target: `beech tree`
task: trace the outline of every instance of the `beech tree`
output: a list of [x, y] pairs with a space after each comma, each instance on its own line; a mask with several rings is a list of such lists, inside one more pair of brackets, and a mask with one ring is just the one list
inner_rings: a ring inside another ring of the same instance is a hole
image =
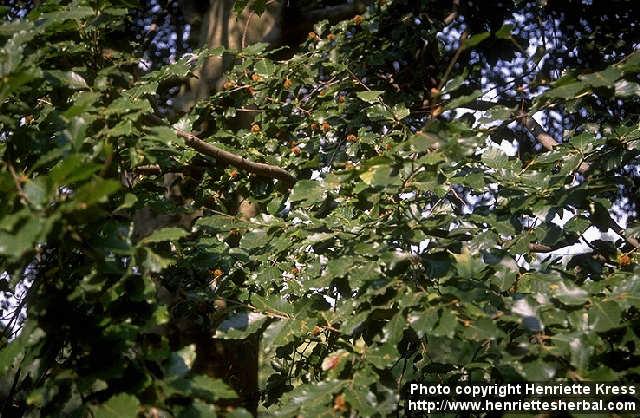
[[[318, 21], [305, 35], [235, 46], [185, 38], [195, 23], [177, 3], [135, 2], [127, 0], [51, 0], [44, 2], [8, 2], [0, 30], [0, 285], [3, 295], [0, 346], [0, 415], [5, 416], [251, 416], [387, 416], [402, 412], [408, 382], [638, 382], [639, 309], [637, 196], [640, 129], [640, 35], [637, 2], [409, 0], [370, 1], [360, 12]], [[236, 1], [228, 23], [247, 13], [299, 26], [286, 9], [265, 10], [265, 1]], [[225, 72], [191, 97], [188, 88], [210, 60], [226, 60]], [[341, 2], [313, 1], [302, 14], [341, 6]]]

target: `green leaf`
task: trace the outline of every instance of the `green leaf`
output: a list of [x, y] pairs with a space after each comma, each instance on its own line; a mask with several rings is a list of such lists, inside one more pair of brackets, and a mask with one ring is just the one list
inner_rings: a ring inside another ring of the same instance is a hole
[[395, 117], [388, 107], [381, 103], [376, 103], [367, 108], [366, 114], [369, 119], [373, 121], [391, 120]]
[[404, 104], [398, 104], [393, 106], [392, 110], [394, 118], [398, 120], [404, 119], [410, 115], [410, 111], [406, 107]]
[[11, 234], [0, 231], [0, 254], [18, 258], [31, 249], [34, 249], [36, 240], [37, 240], [46, 232], [47, 220], [39, 217], [33, 217], [26, 221], [15, 234]]
[[483, 153], [481, 158], [483, 163], [489, 167], [494, 169], [498, 169], [511, 168], [512, 166], [508, 155], [502, 150], [496, 147], [488, 147]]
[[190, 234], [182, 228], [169, 227], [165, 227], [167, 228], [162, 228], [155, 231], [153, 233], [142, 240], [141, 243], [151, 243], [169, 241], [177, 241]]
[[165, 126], [157, 126], [145, 129], [149, 132], [147, 138], [166, 145], [171, 145], [182, 144], [183, 140], [178, 138], [177, 134], [175, 130], [169, 127]]
[[100, 93], [88, 91], [81, 91], [74, 95], [73, 105], [68, 109], [61, 114], [68, 119], [78, 116], [84, 112], [88, 111], [101, 96]]
[[398, 361], [400, 354], [395, 346], [387, 343], [382, 345], [376, 346], [368, 350], [367, 353], [366, 360], [375, 367], [382, 370], [386, 369], [394, 364]]
[[262, 230], [256, 230], [245, 233], [240, 242], [240, 247], [244, 249], [249, 249], [263, 248], [272, 238], [266, 231]]
[[463, 176], [458, 177], [454, 177], [450, 179], [452, 182], [462, 184], [470, 187], [476, 190], [483, 190], [485, 186], [485, 178], [483, 173], [470, 173]]
[[236, 393], [226, 384], [220, 379], [215, 379], [205, 375], [198, 375], [191, 379], [189, 385], [191, 390], [194, 395], [213, 402], [219, 399], [232, 399], [237, 398]]
[[274, 74], [277, 68], [275, 64], [271, 60], [267, 59], [262, 59], [255, 64], [255, 72], [262, 77], [266, 78]]
[[37, 209], [41, 209], [48, 201], [48, 184], [47, 186], [48, 179], [43, 176], [39, 176], [32, 180], [27, 181], [24, 186], [24, 192], [29, 202], [33, 204]]
[[453, 337], [459, 324], [458, 323], [458, 319], [455, 313], [447, 308], [443, 309], [439, 320], [437, 326], [433, 330], [433, 335], [439, 337], [441, 336], [451, 338]]
[[223, 321], [217, 328], [214, 338], [225, 339], [235, 339], [233, 340], [245, 339], [262, 328], [268, 319], [268, 317], [259, 313], [249, 312], [240, 312], [233, 315]]
[[622, 71], [614, 67], [609, 67], [602, 71], [596, 72], [589, 74], [580, 75], [578, 78], [588, 84], [595, 88], [600, 87], [610, 87], [614, 85], [615, 81], [622, 77]]
[[75, 90], [87, 89], [88, 87], [86, 80], [81, 75], [76, 72], [72, 71], [65, 71], [51, 70], [45, 74], [49, 76], [56, 80], [61, 84]]
[[148, 248], [145, 248], [144, 256], [142, 264], [144, 268], [150, 272], [154, 273], [158, 273], [175, 262], [173, 259], [160, 256]]
[[67, 20], [82, 20], [95, 15], [95, 12], [92, 7], [86, 6], [74, 5], [73, 7], [67, 6], [63, 10], [47, 13], [40, 14], [40, 18], [45, 20], [47, 24], [57, 23], [61, 23]]
[[464, 85], [466, 80], [467, 71], [464, 72], [464, 73], [457, 76], [447, 81], [442, 90], [442, 93], [451, 93], [455, 91], [460, 87]]
[[69, 139], [71, 143], [76, 150], [80, 149], [86, 137], [86, 132], [88, 127], [85, 119], [81, 117], [74, 117], [71, 121], [71, 125], [69, 129], [64, 132]]
[[594, 300], [588, 312], [589, 318], [589, 324], [592, 329], [597, 332], [605, 332], [617, 327], [621, 326], [621, 310], [618, 304], [614, 301], [603, 301]]
[[498, 39], [511, 39], [511, 35], [513, 31], [514, 27], [513, 25], [507, 24], [505, 25], [504, 25], [495, 33], [495, 37]]
[[567, 284], [561, 281], [557, 290], [554, 295], [554, 297], [564, 304], [571, 306], [581, 305], [585, 303], [588, 299], [588, 292], [581, 288]]
[[479, 44], [491, 36], [489, 32], [484, 32], [482, 33], [476, 34], [464, 40], [463, 41], [462, 45], [463, 49], [471, 48]]
[[438, 307], [428, 307], [418, 314], [413, 314], [409, 320], [411, 323], [411, 327], [416, 331], [417, 335], [421, 338], [431, 333], [433, 329], [436, 325], [438, 321]]
[[[431, 133], [423, 132], [418, 132], [410, 138], [407, 142], [407, 144], [412, 151], [417, 152], [422, 152], [427, 151], [431, 149], [437, 149], [443, 144], [443, 140], [437, 136]], [[441, 154], [433, 153], [438, 156], [441, 156]]]
[[289, 201], [293, 202], [306, 201], [310, 203], [316, 203], [324, 201], [325, 197], [325, 190], [320, 182], [311, 180], [301, 180], [296, 183], [292, 193], [289, 197]]
[[80, 188], [77, 191], [74, 196], [75, 204], [76, 208], [83, 209], [95, 203], [106, 201], [107, 197], [111, 195], [120, 189], [120, 183], [114, 180], [100, 178], [96, 178], [92, 181], [85, 184]]
[[445, 110], [452, 110], [457, 108], [462, 107], [466, 104], [471, 102], [483, 96], [483, 92], [479, 90], [473, 91], [473, 93], [450, 100], [449, 102], [445, 104]]
[[349, 270], [354, 264], [354, 258], [351, 256], [344, 256], [339, 258], [333, 259], [328, 261], [326, 268], [326, 273], [329, 278], [342, 277], [347, 274]]
[[[266, 50], [269, 46], [269, 44], [263, 42], [259, 42], [254, 44], [250, 45], [242, 50], [242, 54], [245, 56], [257, 55], [261, 53]], [[235, 3], [247, 3], [247, 0], [239, 0]]]
[[138, 416], [139, 401], [136, 397], [131, 395], [122, 393], [112, 397], [106, 402], [96, 407], [93, 412], [96, 418], [134, 418]]
[[549, 381], [555, 377], [557, 369], [553, 363], [549, 363], [542, 360], [538, 358], [533, 361], [527, 362], [523, 364], [521, 373], [523, 378], [529, 381], [534, 382], [545, 382]]
[[468, 325], [465, 324], [464, 333], [464, 337], [468, 339], [478, 341], [499, 339], [504, 337], [505, 335], [496, 325], [493, 321], [487, 318], [483, 318], [476, 321], [469, 321]]
[[563, 228], [567, 231], [571, 232], [575, 234], [582, 234], [585, 230], [591, 226], [591, 222], [585, 217], [581, 216], [573, 216], [568, 222], [564, 224]]
[[625, 80], [621, 80], [616, 82], [614, 88], [616, 98], [617, 97], [627, 98], [630, 97], [636, 97], [640, 96], [640, 84], [632, 82]]
[[468, 248], [464, 247], [462, 254], [451, 254], [456, 261], [455, 266], [459, 276], [466, 279], [478, 279], [483, 276], [483, 272], [487, 267], [481, 259], [476, 257], [472, 257]]
[[126, 119], [121, 121], [112, 128], [106, 131], [106, 135], [110, 137], [125, 137], [130, 136], [136, 131], [134, 127], [133, 123], [130, 119]]
[[[203, 402], [199, 400], [194, 400], [191, 404], [181, 411], [177, 418], [217, 418], [215, 405], [208, 404]], [[228, 414], [225, 416], [229, 416]]]
[[393, 169], [390, 165], [384, 164], [380, 164], [371, 166], [368, 170], [361, 174], [360, 173], [360, 178], [367, 184], [371, 186], [383, 187], [395, 184], [400, 184], [400, 179], [397, 175], [393, 175]]
[[51, 170], [51, 178], [56, 186], [71, 185], [76, 182], [88, 179], [100, 169], [102, 165], [91, 163], [87, 163], [84, 159], [81, 154], [73, 154], [64, 158], [61, 163]]
[[172, 376], [176, 377], [180, 377], [186, 375], [190, 371], [196, 356], [195, 345], [194, 344], [183, 347], [181, 350], [171, 353], [170, 361], [168, 369], [168, 373]]
[[356, 96], [367, 103], [371, 104], [378, 103], [381, 99], [381, 95], [385, 92], [383, 91], [358, 91], [360, 92], [356, 92]]
[[116, 209], [116, 211], [128, 209], [132, 208], [133, 206], [138, 200], [137, 196], [131, 193], [127, 193], [124, 197], [123, 203]]
[[572, 83], [564, 84], [553, 88], [545, 93], [540, 97], [549, 98], [571, 99], [575, 97], [581, 92], [585, 90], [589, 86], [585, 83], [579, 82], [574, 82]]
[[303, 384], [286, 393], [282, 400], [283, 407], [274, 415], [277, 417], [290, 417], [300, 415], [315, 415], [319, 411], [325, 410], [330, 406], [333, 399], [333, 393], [339, 393], [348, 383], [343, 380], [331, 379], [333, 380], [319, 382], [314, 384]]
[[371, 400], [375, 396], [366, 385], [357, 385], [354, 389], [346, 388], [345, 391], [345, 400], [362, 416], [369, 417], [376, 416], [377, 412], [378, 412]]
[[105, 111], [105, 116], [121, 115], [120, 116], [133, 112], [142, 113], [153, 112], [154, 109], [146, 98], [120, 97], [115, 99]]
[[211, 403], [215, 402], [219, 399], [233, 399], [237, 398], [236, 393], [220, 379], [215, 379], [205, 375], [197, 375], [195, 376], [187, 376], [178, 378], [171, 381], [168, 389], [169, 395], [178, 394], [185, 396], [191, 396], [202, 399]]
[[18, 338], [7, 345], [0, 350], [0, 375], [5, 376], [12, 372], [12, 370], [16, 364], [15, 364], [25, 348], [23, 339]]
[[203, 226], [218, 231], [223, 231], [225, 232], [235, 228], [247, 228], [252, 226], [252, 224], [248, 222], [243, 221], [239, 219], [229, 215], [213, 215], [199, 218], [196, 222], [196, 226]]

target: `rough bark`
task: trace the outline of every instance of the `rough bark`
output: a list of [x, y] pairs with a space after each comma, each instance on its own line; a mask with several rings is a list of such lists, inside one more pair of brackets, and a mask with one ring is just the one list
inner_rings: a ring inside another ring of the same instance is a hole
[[280, 180], [291, 186], [296, 182], [296, 178], [285, 170], [276, 166], [263, 163], [259, 163], [251, 161], [241, 156], [219, 148], [200, 139], [194, 135], [184, 131], [178, 130], [177, 134], [184, 139], [187, 145], [201, 153], [218, 159], [225, 163], [250, 172], [257, 175]]
[[196, 358], [193, 366], [194, 371], [223, 379], [228, 384], [237, 392], [239, 399], [224, 400], [220, 405], [232, 407], [242, 406], [256, 416], [260, 396], [258, 384], [259, 352], [260, 336], [256, 333], [243, 340], [215, 339], [205, 334], [200, 336], [196, 341]]
[[[186, 16], [191, 19], [193, 33], [197, 36], [196, 46], [206, 46], [210, 48], [222, 47], [233, 50], [239, 50], [248, 45], [258, 42], [278, 44], [281, 36], [282, 3], [278, 1], [267, 2], [267, 10], [259, 17], [247, 9], [239, 16], [233, 13], [234, 0], [210, 0], [208, 7], [201, 16]], [[259, 363], [259, 344], [260, 336], [256, 334], [244, 340], [233, 340], [215, 339], [211, 334], [203, 333], [195, 339], [196, 351], [195, 370], [222, 379], [232, 387], [240, 395], [238, 399], [224, 401], [222, 406], [243, 407], [256, 416], [259, 400], [258, 375]], [[232, 64], [235, 57], [225, 52], [222, 57], [210, 57], [183, 88], [176, 102], [179, 110], [187, 112], [199, 99], [208, 97], [212, 92], [221, 87], [224, 70]], [[283, 169], [263, 163], [254, 162], [205, 142], [189, 132], [177, 131], [178, 135], [182, 137], [187, 145], [202, 153], [255, 174], [278, 179], [291, 186], [296, 179]], [[244, 213], [241, 205], [247, 206], [249, 200], [240, 197], [238, 211]], [[195, 2], [185, 1], [187, 5]]]
[[[266, 1], [266, 10], [259, 16], [247, 9], [238, 16], [233, 13], [234, 0], [209, 0], [206, 10], [198, 0], [184, 0], [185, 18], [192, 24], [192, 32], [197, 38], [193, 46], [213, 48], [222, 47], [232, 50], [240, 50], [249, 45], [262, 41], [275, 46], [283, 43], [284, 12], [283, 8], [284, 0]], [[243, 406], [256, 415], [259, 398], [258, 381], [259, 333], [244, 340], [220, 340], [204, 333], [195, 340], [197, 354], [194, 367], [198, 370], [223, 379], [235, 389], [240, 398], [227, 404], [232, 407]], [[199, 100], [207, 97], [222, 86], [224, 70], [234, 63], [235, 55], [227, 53], [220, 57], [210, 57], [183, 88], [176, 102], [179, 110], [186, 112]], [[189, 132], [177, 131], [178, 135], [184, 139], [186, 144], [201, 153], [254, 174], [277, 179], [290, 187], [297, 180], [284, 169], [267, 164], [254, 162], [205, 142]], [[322, 19], [333, 21], [347, 18], [364, 8], [361, 1], [350, 3], [326, 8], [306, 13], [301, 20], [286, 14], [287, 24], [299, 32], [304, 30], [305, 25], [312, 29], [314, 23]], [[245, 217], [255, 212], [249, 199], [238, 195], [238, 213]]]
[[[210, 48], [222, 47], [232, 50], [240, 50], [249, 45], [259, 42], [279, 44], [282, 33], [282, 1], [268, 1], [265, 12], [258, 16], [247, 8], [241, 15], [236, 15], [233, 10], [234, 0], [210, 0], [208, 8], [203, 16], [188, 16], [192, 23], [192, 32], [197, 38], [193, 40], [199, 46], [206, 46]], [[221, 88], [223, 71], [232, 64], [234, 59], [233, 55], [226, 53], [221, 57], [210, 57], [188, 82], [183, 88], [177, 102], [177, 106], [183, 111], [187, 111], [200, 99], [208, 97], [213, 91]], [[193, 3], [186, 0], [184, 3]]]

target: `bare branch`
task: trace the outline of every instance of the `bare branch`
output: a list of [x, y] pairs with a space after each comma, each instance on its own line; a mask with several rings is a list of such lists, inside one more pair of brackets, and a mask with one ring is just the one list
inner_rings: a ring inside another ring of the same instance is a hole
[[[290, 188], [296, 183], [297, 179], [283, 168], [265, 163], [260, 163], [254, 162], [231, 152], [222, 149], [204, 141], [192, 133], [177, 129], [175, 131], [177, 135], [185, 140], [185, 144], [200, 153], [217, 159], [222, 162], [257, 175], [280, 180]], [[136, 168], [136, 171], [141, 174], [151, 174], [149, 175], [161, 174], [161, 170], [159, 166], [152, 164]], [[153, 114], [146, 115], [152, 123], [159, 124], [166, 124], [163, 119]]]
[[15, 171], [13, 166], [10, 162], [6, 162], [6, 164], [7, 168], [13, 179], [15, 184], [15, 186], [23, 204], [28, 204], [26, 203], [30, 201], [29, 200], [27, 196], [24, 192], [22, 188], [21, 184], [23, 181], [22, 176], [18, 176]]
[[548, 253], [553, 251], [557, 249], [546, 245], [537, 243], [529, 243], [528, 246], [530, 252], [541, 253]]
[[449, 64], [438, 86], [438, 90], [442, 90], [442, 89], [448, 80], [448, 78], [455, 64], [459, 58], [461, 54], [464, 49], [464, 43], [468, 35], [468, 34], [465, 30], [461, 35], [459, 39], [459, 46]]
[[610, 219], [612, 229], [613, 229], [615, 233], [622, 237], [626, 242], [636, 249], [640, 249], [640, 241], [639, 241], [634, 237], [625, 235], [625, 230], [616, 222], [612, 219]]
[[182, 130], [176, 130], [177, 135], [184, 139], [186, 145], [203, 154], [217, 159], [225, 163], [247, 171], [257, 175], [280, 180], [287, 184], [290, 188], [298, 180], [284, 169], [273, 165], [262, 163], [253, 162], [241, 156], [217, 147], [204, 141], [192, 134]]
[[361, 13], [365, 11], [364, 3], [358, 1], [351, 4], [329, 6], [318, 9], [311, 10], [306, 13], [305, 19], [310, 22], [318, 22], [326, 19], [335, 22], [352, 17], [356, 13]]
[[136, 174], [145, 175], [159, 175], [163, 174], [161, 168], [158, 164], [149, 164], [145, 165], [142, 165], [135, 168], [134, 170]]
[[544, 130], [544, 129], [535, 119], [524, 112], [519, 112], [517, 116], [517, 121], [529, 130], [536, 139], [546, 150], [553, 150], [558, 144], [554, 138]]
[[[537, 141], [541, 143], [545, 149], [549, 151], [554, 149], [558, 144], [552, 136], [547, 132], [544, 129], [536, 120], [524, 112], [519, 112], [516, 117], [517, 121], [530, 131]], [[577, 169], [576, 171], [580, 174], [584, 174], [591, 168], [591, 163], [583, 161]]]
[[454, 21], [458, 16], [459, 0], [453, 0], [452, 4], [453, 8], [453, 10], [445, 17], [444, 22], [445, 25], [448, 25]]
[[[634, 237], [625, 235], [625, 230], [612, 219], [610, 219], [610, 225], [616, 234], [620, 236], [630, 245], [636, 249], [640, 249], [640, 241]], [[553, 247], [546, 245], [538, 243], [529, 243], [528, 246], [530, 252], [541, 253], [548, 253], [573, 244], [567, 243], [563, 243], [559, 245]]]

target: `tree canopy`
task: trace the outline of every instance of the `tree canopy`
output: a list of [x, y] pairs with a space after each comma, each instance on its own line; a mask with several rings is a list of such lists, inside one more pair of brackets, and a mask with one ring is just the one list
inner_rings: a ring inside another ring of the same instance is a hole
[[[0, 346], [0, 415], [5, 416], [248, 416], [246, 409], [225, 407], [237, 395], [232, 384], [198, 371], [191, 332], [234, 341], [260, 336], [260, 410], [270, 416], [390, 416], [403, 408], [403, 388], [408, 382], [639, 381], [640, 283], [638, 279], [638, 157], [640, 153], [640, 11], [636, 1], [511, 1], [383, 0], [370, 2], [363, 13], [335, 24], [319, 21], [300, 45], [279, 47], [258, 42], [239, 51], [181, 46], [176, 55], [144, 21], [150, 3], [125, 0], [51, 0], [32, 3], [8, 2], [0, 30], [0, 290], [3, 294]], [[180, 86], [210, 57], [234, 57], [222, 87], [184, 113], [174, 108]], [[183, 40], [184, 20], [174, 2], [165, 2], [168, 30]], [[239, 195], [257, 206], [255, 217], [238, 215]], [[265, 2], [236, 1], [236, 9], [261, 12]]]

